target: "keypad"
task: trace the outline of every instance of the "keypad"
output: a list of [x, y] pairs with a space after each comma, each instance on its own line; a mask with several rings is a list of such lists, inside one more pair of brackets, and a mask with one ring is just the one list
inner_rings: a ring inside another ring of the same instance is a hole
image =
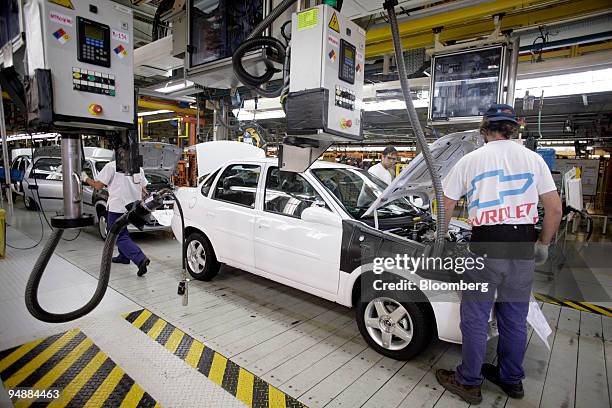
[[116, 97], [115, 76], [81, 68], [73, 67], [72, 69], [73, 85], [73, 89], [78, 91], [85, 92], [108, 95], [114, 97]]
[[104, 46], [103, 41], [89, 38], [86, 38], [84, 43], [81, 44], [82, 50], [82, 56], [86, 59], [92, 61], [97, 61], [105, 63], [109, 62], [109, 57], [108, 52]]
[[335, 91], [335, 105], [352, 111], [355, 110], [355, 100], [356, 98], [354, 92], [348, 89], [342, 87], [336, 84]]

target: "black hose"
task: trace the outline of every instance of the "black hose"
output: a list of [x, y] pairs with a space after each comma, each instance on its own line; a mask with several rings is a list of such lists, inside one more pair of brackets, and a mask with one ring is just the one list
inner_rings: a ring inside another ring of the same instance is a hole
[[52, 233], [35, 264], [27, 283], [25, 294], [25, 300], [28, 311], [37, 319], [48, 323], [63, 323], [77, 319], [87, 314], [97, 307], [103, 298], [107, 289], [110, 276], [111, 262], [113, 250], [119, 231], [128, 224], [128, 212], [121, 216], [111, 227], [103, 249], [100, 272], [96, 289], [92, 297], [85, 305], [78, 309], [67, 313], [52, 313], [43, 309], [38, 300], [38, 291], [41, 280], [48, 263], [63, 234], [64, 229], [55, 229]]
[[277, 71], [274, 67], [273, 63], [266, 57], [263, 61], [266, 67], [265, 71], [262, 75], [256, 76], [249, 73], [244, 67], [242, 63], [242, 59], [246, 53], [262, 47], [267, 47], [275, 50], [279, 61], [285, 60], [285, 45], [278, 39], [271, 37], [258, 37], [247, 40], [237, 47], [232, 57], [232, 63], [235, 75], [243, 84], [256, 93], [262, 96], [271, 98], [279, 96], [282, 90], [282, 86], [272, 90], [263, 89], [262, 86], [271, 80]]
[[394, 8], [397, 3], [395, 0], [388, 0], [383, 4], [388, 14], [392, 35], [400, 83], [406, 105], [406, 109], [413, 129], [424, 159], [430, 174], [436, 199], [436, 243], [443, 244], [445, 239], [446, 229], [444, 198], [441, 181], [430, 150], [426, 140], [414, 105], [411, 96], [402, 49], [396, 14]]
[[182, 268], [184, 271], [186, 266], [185, 264], [186, 260], [185, 259], [185, 244], [186, 240], [185, 233], [185, 226], [183, 212], [180, 202], [174, 193], [172, 191], [171, 195], [174, 199], [176, 205], [177, 205], [179, 212], [181, 220], [181, 248]]

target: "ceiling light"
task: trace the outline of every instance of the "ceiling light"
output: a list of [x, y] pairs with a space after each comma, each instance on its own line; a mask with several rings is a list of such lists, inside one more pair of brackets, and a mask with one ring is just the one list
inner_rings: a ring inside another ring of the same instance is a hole
[[181, 81], [170, 86], [171, 82], [166, 83], [164, 86], [159, 88], [155, 89], [156, 92], [165, 93], [169, 93], [177, 91], [193, 85], [193, 82], [189, 81]]
[[174, 111], [162, 109], [164, 110], [145, 111], [141, 112], [138, 112], [138, 114], [137, 114], [139, 117], [148, 116], [152, 115], [170, 113]]

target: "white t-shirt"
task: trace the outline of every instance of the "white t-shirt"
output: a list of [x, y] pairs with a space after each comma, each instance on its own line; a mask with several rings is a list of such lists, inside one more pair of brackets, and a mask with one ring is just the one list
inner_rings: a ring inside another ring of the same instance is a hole
[[368, 172], [384, 181], [388, 184], [392, 184], [391, 183], [393, 179], [391, 172], [389, 170], [385, 169], [381, 162], [368, 169]]
[[472, 226], [506, 224], [535, 224], [538, 220], [537, 206], [540, 195], [557, 189], [549, 169], [541, 156], [511, 140], [499, 140], [491, 142], [461, 158], [442, 182], [445, 196], [454, 200], [458, 200], [465, 195], [468, 203], [469, 222]]
[[134, 182], [134, 178], [116, 171], [116, 161], [111, 161], [104, 166], [102, 170], [98, 173], [97, 180], [108, 186], [108, 190], [109, 196], [106, 209], [110, 212], [123, 213], [127, 212], [125, 206], [137, 200], [142, 199], [142, 188], [149, 184], [141, 167], [140, 172], [140, 179], [139, 183]]

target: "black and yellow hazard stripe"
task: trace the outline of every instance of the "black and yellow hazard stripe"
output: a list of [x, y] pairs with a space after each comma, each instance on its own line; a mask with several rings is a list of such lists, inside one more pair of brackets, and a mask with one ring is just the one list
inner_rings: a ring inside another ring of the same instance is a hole
[[573, 309], [585, 312], [593, 313], [609, 317], [612, 317], [612, 309], [604, 306], [599, 305], [595, 305], [591, 303], [565, 299], [559, 299], [545, 294], [539, 293], [535, 293], [534, 296], [537, 300], [547, 303], [568, 307]]
[[236, 364], [224, 356], [210, 348], [146, 309], [142, 309], [123, 316], [126, 320], [180, 358], [249, 407], [260, 408], [306, 408], [302, 403]]
[[0, 352], [0, 376], [6, 389], [29, 388], [36, 390], [58, 389], [60, 393], [59, 399], [40, 401], [24, 399], [12, 399], [16, 407], [40, 406], [59, 407], [145, 407], [156, 408], [161, 406], [104, 353], [78, 328]]

